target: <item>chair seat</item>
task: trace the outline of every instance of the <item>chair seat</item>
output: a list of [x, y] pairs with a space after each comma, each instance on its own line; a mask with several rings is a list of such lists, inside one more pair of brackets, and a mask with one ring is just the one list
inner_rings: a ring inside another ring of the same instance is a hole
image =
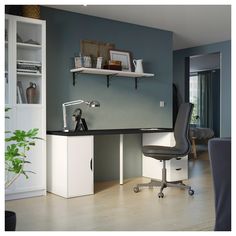
[[183, 151], [178, 149], [174, 146], [175, 147], [163, 146], [149, 145], [147, 146], [143, 146], [142, 151], [145, 156], [148, 156], [158, 160], [169, 160], [173, 158], [180, 157], [186, 155], [187, 151], [183, 153]]

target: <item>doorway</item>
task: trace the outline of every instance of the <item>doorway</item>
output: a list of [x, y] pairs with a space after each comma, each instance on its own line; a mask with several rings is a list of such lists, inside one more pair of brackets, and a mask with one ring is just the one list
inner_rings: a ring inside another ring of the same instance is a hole
[[189, 66], [187, 66], [186, 72], [188, 72], [186, 83], [186, 98], [190, 102], [194, 104], [193, 113], [192, 112], [191, 122], [192, 126], [204, 128], [209, 128], [213, 130], [215, 138], [220, 136], [220, 53], [210, 53], [212, 54], [196, 55], [192, 56], [188, 58], [189, 62]]

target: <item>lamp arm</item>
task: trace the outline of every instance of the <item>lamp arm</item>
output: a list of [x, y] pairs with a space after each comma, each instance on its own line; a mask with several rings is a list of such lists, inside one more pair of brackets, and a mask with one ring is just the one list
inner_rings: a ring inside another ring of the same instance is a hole
[[63, 116], [63, 129], [66, 133], [68, 131], [67, 128], [67, 123], [66, 108], [68, 106], [77, 105], [85, 102], [82, 100], [76, 100], [74, 101], [67, 102], [62, 104]]
[[63, 103], [62, 107], [63, 111], [63, 130], [66, 131], [67, 126], [66, 113], [66, 107]]
[[73, 105], [80, 104], [84, 102], [83, 100], [74, 100], [76, 101], [72, 101], [64, 103], [63, 104], [64, 106], [68, 106]]

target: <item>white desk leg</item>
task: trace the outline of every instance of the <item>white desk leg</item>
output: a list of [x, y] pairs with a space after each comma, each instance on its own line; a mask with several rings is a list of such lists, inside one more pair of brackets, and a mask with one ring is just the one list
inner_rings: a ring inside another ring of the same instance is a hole
[[123, 183], [123, 134], [120, 134], [120, 185], [124, 184]]

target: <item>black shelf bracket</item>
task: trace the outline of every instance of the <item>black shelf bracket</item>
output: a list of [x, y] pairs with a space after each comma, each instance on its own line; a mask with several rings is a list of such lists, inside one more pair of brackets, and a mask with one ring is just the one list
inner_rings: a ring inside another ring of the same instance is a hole
[[138, 79], [139, 78], [135, 77], [135, 89], [137, 89]]
[[107, 88], [109, 88], [110, 84], [110, 75], [106, 75], [107, 79]]
[[75, 83], [76, 75], [80, 74], [84, 71], [82, 70], [79, 72], [72, 72], [73, 76], [73, 86], [75, 86]]
[[112, 74], [106, 75], [107, 79], [107, 88], [109, 88], [110, 84], [110, 79], [112, 76], [116, 76], [118, 74], [116, 73]]
[[75, 76], [76, 72], [71, 73], [73, 74], [73, 86], [75, 86], [75, 78], [76, 74]]
[[137, 91], [138, 87], [138, 80], [140, 80], [144, 78], [143, 76], [139, 77], [135, 77], [135, 88]]

